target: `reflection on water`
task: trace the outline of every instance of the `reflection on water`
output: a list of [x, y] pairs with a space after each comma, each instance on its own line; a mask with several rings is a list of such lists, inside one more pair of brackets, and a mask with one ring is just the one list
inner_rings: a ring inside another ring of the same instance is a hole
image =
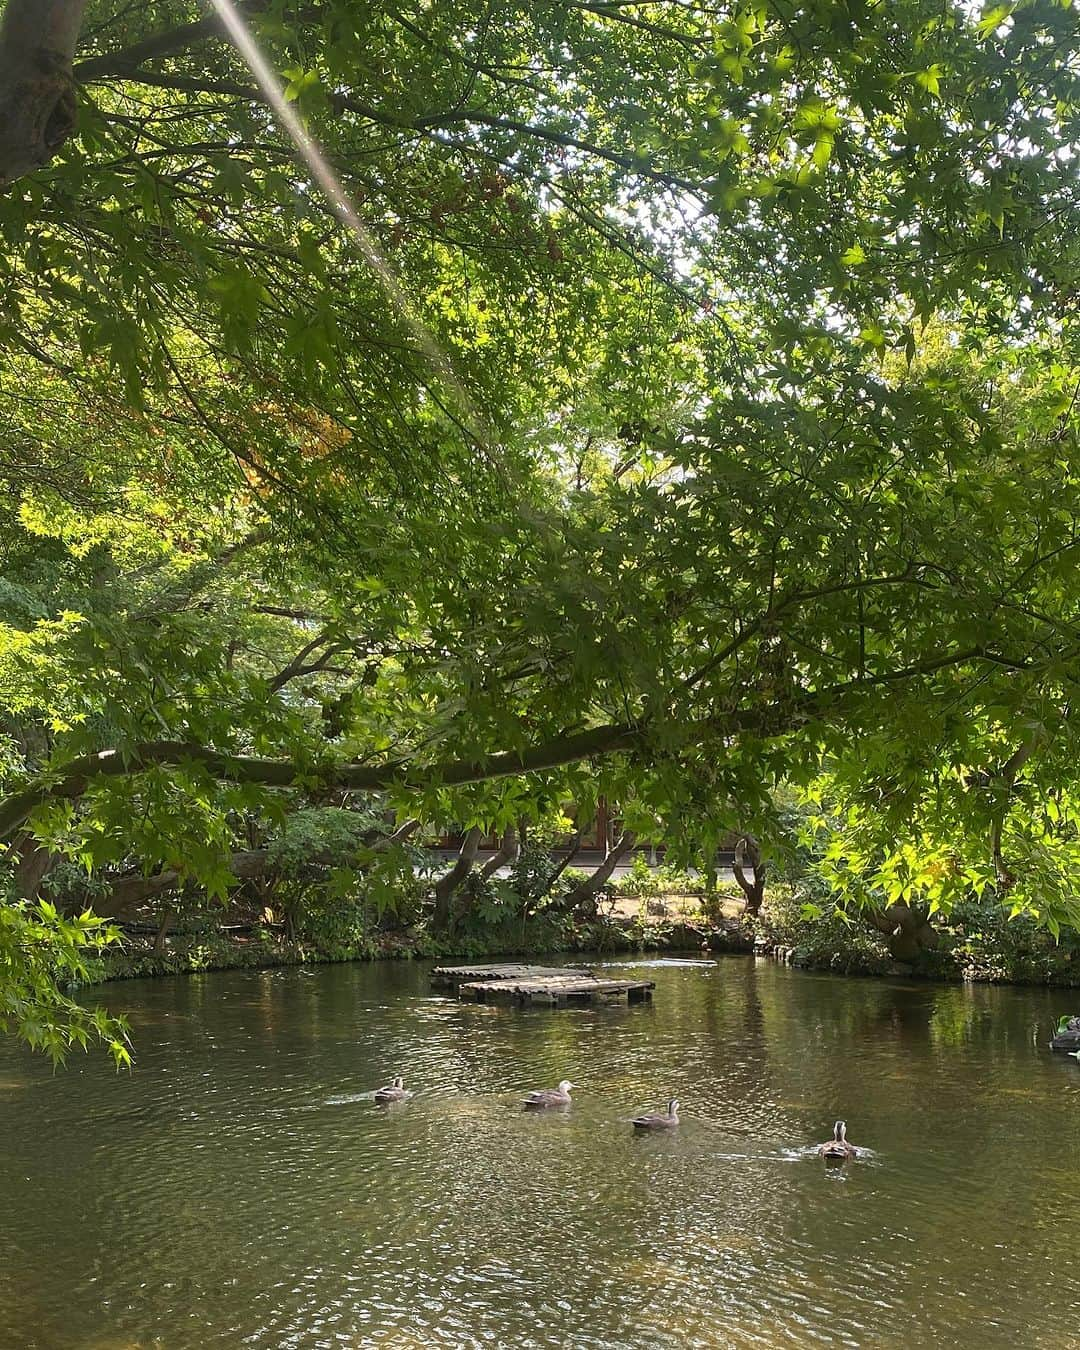
[[[1070, 1000], [1041, 991], [911, 985], [808, 975], [743, 957], [712, 962], [649, 963], [658, 988], [651, 1006], [521, 1012], [432, 997], [422, 967], [391, 964], [219, 975], [111, 986], [106, 998], [130, 1013], [138, 1052], [136, 1072], [117, 1077], [103, 1061], [81, 1058], [60, 1074], [11, 1046], [1, 1050], [0, 1347], [4, 1350], [183, 1350], [187, 1347], [563, 1347], [998, 1346], [1079, 1347], [1080, 1176], [1076, 1161], [1080, 1065], [1044, 1049], [1052, 1023]], [[521, 1095], [567, 1077], [581, 1085], [568, 1112], [521, 1113]], [[828, 1169], [814, 1151], [841, 1116], [865, 1157]], [[685, 1123], [671, 1133], [636, 1136], [627, 1122], [640, 1111], [658, 1109], [678, 1094]], [[373, 1105], [370, 1092], [399, 1071], [415, 1097], [388, 1110]]]

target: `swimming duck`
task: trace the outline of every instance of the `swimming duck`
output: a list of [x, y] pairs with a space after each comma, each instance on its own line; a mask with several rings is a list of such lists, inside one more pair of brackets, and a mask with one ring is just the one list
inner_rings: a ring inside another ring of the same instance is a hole
[[666, 1114], [647, 1114], [633, 1119], [632, 1123], [635, 1129], [642, 1130], [660, 1130], [675, 1127], [680, 1123], [678, 1113], [679, 1103], [677, 1099], [673, 1098], [669, 1100]]
[[531, 1092], [523, 1101], [523, 1110], [535, 1110], [571, 1105], [570, 1089], [575, 1086], [568, 1080], [562, 1080], [556, 1089], [548, 1089]]
[[413, 1094], [404, 1089], [402, 1076], [398, 1076], [393, 1079], [391, 1084], [379, 1088], [374, 1095], [374, 1102], [384, 1104], [405, 1100]]
[[840, 1120], [835, 1122], [833, 1138], [819, 1146], [818, 1151], [819, 1155], [830, 1160], [844, 1160], [858, 1156], [856, 1147], [846, 1140], [846, 1122]]

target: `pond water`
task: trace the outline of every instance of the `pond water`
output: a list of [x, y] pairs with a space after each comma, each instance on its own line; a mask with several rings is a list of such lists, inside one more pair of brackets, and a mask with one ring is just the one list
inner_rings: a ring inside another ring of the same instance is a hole
[[[658, 986], [652, 1005], [566, 1011], [497, 1009], [433, 996], [424, 966], [392, 963], [142, 981], [108, 987], [102, 997], [131, 1014], [137, 1053], [135, 1072], [118, 1076], [100, 1059], [79, 1057], [58, 1074], [14, 1046], [0, 1049], [0, 1346], [5, 1350], [129, 1350], [156, 1347], [530, 1347], [971, 1346], [1080, 1347], [1080, 1064], [1045, 1048], [1054, 1019], [1077, 998], [1038, 990], [951, 987], [815, 976], [735, 956], [710, 964], [649, 964]], [[838, 1115], [869, 1154], [836, 1171], [805, 1147], [827, 1137]], [[635, 1137], [628, 1119], [678, 1093], [685, 1123], [671, 1135]], [[521, 1113], [520, 1095], [568, 1076], [581, 1085], [569, 1112]], [[402, 1106], [379, 1108], [364, 1094], [400, 1070], [416, 1095]]]

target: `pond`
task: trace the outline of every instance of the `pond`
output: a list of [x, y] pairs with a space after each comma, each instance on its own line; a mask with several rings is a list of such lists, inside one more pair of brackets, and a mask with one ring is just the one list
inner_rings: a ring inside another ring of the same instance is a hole
[[[130, 1076], [81, 1055], [60, 1073], [11, 1045], [0, 1050], [0, 1346], [7, 1350], [132, 1350], [136, 1347], [529, 1347], [970, 1346], [1080, 1347], [1080, 1064], [1045, 1049], [1052, 1023], [1071, 997], [1026, 989], [951, 987], [815, 976], [734, 956], [708, 964], [650, 964], [658, 986], [652, 1005], [552, 1012], [476, 1006], [433, 995], [424, 966], [390, 963], [166, 979], [111, 986], [97, 994], [131, 1014], [138, 1060]], [[868, 1155], [836, 1171], [808, 1151], [841, 1115]], [[570, 1111], [536, 1115], [519, 1111], [521, 1094], [565, 1077], [581, 1084]], [[684, 1124], [670, 1135], [635, 1137], [628, 1120], [641, 1109], [660, 1110], [669, 1094], [680, 1096]], [[402, 1106], [378, 1108], [364, 1094], [400, 1070], [416, 1095]]]

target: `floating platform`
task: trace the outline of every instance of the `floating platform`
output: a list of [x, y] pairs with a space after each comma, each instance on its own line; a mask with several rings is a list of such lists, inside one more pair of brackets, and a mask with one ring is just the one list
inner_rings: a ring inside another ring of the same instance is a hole
[[535, 969], [523, 976], [465, 982], [458, 985], [458, 998], [483, 1003], [529, 1004], [555, 1007], [621, 1001], [635, 1003], [650, 999], [656, 982], [647, 980], [624, 980], [600, 978], [587, 973], [547, 971]]
[[535, 966], [522, 963], [496, 963], [453, 966], [436, 966], [431, 973], [432, 982], [436, 984], [449, 985], [456, 987], [468, 982], [485, 982], [554, 977], [579, 978], [593, 975], [586, 967], [568, 968], [558, 968]]

